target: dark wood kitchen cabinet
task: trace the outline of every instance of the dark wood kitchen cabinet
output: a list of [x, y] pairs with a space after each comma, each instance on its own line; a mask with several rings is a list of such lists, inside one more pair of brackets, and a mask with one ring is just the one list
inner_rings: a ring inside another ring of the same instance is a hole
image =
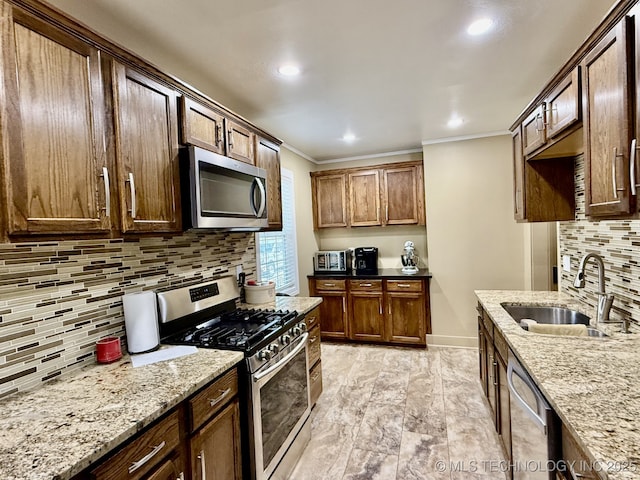
[[323, 297], [323, 302], [320, 307], [321, 334], [323, 339], [342, 340], [400, 345], [426, 346], [426, 334], [430, 332], [429, 276], [419, 279], [400, 280], [387, 278], [382, 274], [374, 278], [367, 276], [354, 276], [347, 279], [343, 276], [309, 276], [310, 295]]
[[89, 233], [110, 231], [109, 176], [115, 177], [113, 169], [107, 162], [105, 147], [105, 98], [100, 71], [100, 53], [98, 49], [8, 3], [0, 2], [0, 30], [2, 51], [0, 67], [3, 80], [0, 84], [0, 128], [7, 135], [2, 135], [3, 185], [6, 197], [3, 207], [9, 235]]
[[582, 62], [583, 82], [585, 169], [585, 194], [587, 215], [596, 216], [627, 214], [631, 212], [632, 204], [629, 177], [629, 151], [633, 131], [632, 96], [632, 81], [630, 74], [633, 65], [632, 44], [633, 23], [629, 17], [625, 17], [588, 53]]
[[267, 195], [268, 230], [282, 230], [282, 205], [281, 178], [280, 145], [261, 137], [256, 137], [256, 166], [265, 169], [267, 173], [267, 183], [266, 187]]
[[312, 201], [314, 224], [314, 229], [341, 227], [348, 227], [348, 211], [346, 191], [347, 187], [347, 177], [345, 173], [335, 174], [319, 174], [311, 173], [312, 189]]
[[383, 225], [425, 225], [423, 165], [421, 163], [404, 166], [387, 166], [382, 171], [382, 204], [384, 208]]
[[245, 126], [231, 119], [226, 119], [227, 143], [227, 155], [231, 158], [251, 164], [255, 164], [254, 144], [255, 142], [255, 133]]
[[197, 146], [221, 155], [225, 155], [225, 128], [224, 124], [225, 118], [220, 112], [209, 106], [183, 95], [180, 99], [181, 110], [180, 114], [181, 124], [181, 142], [185, 145], [192, 145]]
[[478, 328], [479, 350], [479, 375], [482, 388], [491, 408], [493, 424], [501, 440], [501, 446], [507, 460], [511, 461], [511, 430], [510, 407], [510, 394], [507, 382], [507, 364], [509, 352], [509, 348], [504, 338], [480, 304], [478, 304]]
[[380, 172], [377, 170], [365, 170], [348, 173], [348, 177], [350, 226], [364, 226], [381, 225], [380, 196]]
[[321, 394], [323, 389], [322, 377], [320, 317], [320, 307], [316, 307], [305, 315], [305, 321], [307, 330], [309, 334], [309, 341], [308, 352], [309, 361], [310, 397], [311, 405], [314, 406]]
[[118, 170], [117, 180], [120, 203], [121, 228], [123, 232], [179, 232], [181, 227], [177, 118], [177, 91], [131, 68], [114, 62], [113, 67], [113, 84], [115, 111], [116, 159]]
[[384, 293], [383, 295], [382, 280], [370, 280], [349, 280], [349, 307], [350, 329], [350, 339], [356, 340], [380, 342], [385, 341]]
[[347, 339], [349, 334], [347, 330], [347, 299], [346, 280], [342, 279], [312, 279], [310, 282], [310, 292], [311, 296], [319, 296], [323, 298], [323, 302], [319, 305], [320, 328], [321, 334], [323, 339], [343, 340]]

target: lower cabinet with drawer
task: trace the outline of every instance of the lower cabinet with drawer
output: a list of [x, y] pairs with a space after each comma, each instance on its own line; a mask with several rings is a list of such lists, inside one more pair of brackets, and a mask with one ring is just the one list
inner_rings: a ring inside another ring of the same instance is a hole
[[242, 468], [238, 391], [238, 369], [233, 368], [178, 405], [160, 419], [73, 478], [73, 480], [205, 480], [242, 480]]
[[315, 277], [311, 276], [309, 282], [311, 296], [320, 296], [324, 299], [320, 307], [320, 326], [322, 338], [329, 340], [345, 340], [400, 345], [426, 346], [426, 334], [430, 332], [429, 278], [415, 278], [399, 280], [391, 278], [349, 278]]
[[317, 307], [306, 314], [305, 319], [307, 330], [309, 334], [308, 359], [310, 388], [310, 395], [311, 405], [314, 406], [322, 392], [321, 346], [320, 317], [320, 307]]

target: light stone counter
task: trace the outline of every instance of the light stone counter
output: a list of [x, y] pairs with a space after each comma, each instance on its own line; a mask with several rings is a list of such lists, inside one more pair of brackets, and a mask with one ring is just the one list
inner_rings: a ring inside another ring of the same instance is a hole
[[612, 336], [606, 339], [533, 334], [522, 329], [502, 307], [500, 303], [531, 304], [566, 306], [582, 312], [594, 319], [595, 313], [570, 297], [556, 292], [486, 291], [475, 291], [476, 295], [485, 310], [493, 320], [516, 355], [532, 377], [563, 422], [593, 461], [598, 461], [604, 479], [640, 479], [640, 333], [622, 334], [617, 323], [599, 328]]
[[262, 304], [255, 304], [241, 303], [238, 308], [249, 309], [266, 309], [289, 310], [295, 310], [299, 313], [307, 313], [322, 303], [322, 297], [294, 297], [276, 296], [275, 301]]
[[240, 352], [200, 349], [195, 354], [134, 369], [128, 356], [112, 364], [87, 366], [70, 376], [46, 383], [36, 390], [15, 394], [0, 401], [0, 478], [7, 480], [67, 479], [78, 473], [158, 418], [202, 387], [241, 361], [244, 355]]

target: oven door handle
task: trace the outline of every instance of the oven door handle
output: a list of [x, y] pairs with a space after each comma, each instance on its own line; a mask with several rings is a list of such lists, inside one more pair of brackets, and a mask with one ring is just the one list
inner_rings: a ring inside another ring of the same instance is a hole
[[273, 373], [275, 374], [289, 362], [289, 360], [299, 353], [302, 349], [306, 347], [307, 340], [309, 335], [308, 333], [304, 333], [300, 338], [302, 339], [298, 345], [285, 356], [275, 364], [265, 370], [265, 371], [254, 374], [253, 377], [254, 382], [258, 382], [265, 377]]

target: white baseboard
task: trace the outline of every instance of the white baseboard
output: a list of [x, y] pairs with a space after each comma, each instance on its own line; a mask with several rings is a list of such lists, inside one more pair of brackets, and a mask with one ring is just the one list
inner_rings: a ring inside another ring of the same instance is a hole
[[448, 336], [439, 335], [427, 334], [426, 339], [428, 345], [437, 346], [449, 346], [471, 348], [478, 348], [478, 337], [472, 337]]

